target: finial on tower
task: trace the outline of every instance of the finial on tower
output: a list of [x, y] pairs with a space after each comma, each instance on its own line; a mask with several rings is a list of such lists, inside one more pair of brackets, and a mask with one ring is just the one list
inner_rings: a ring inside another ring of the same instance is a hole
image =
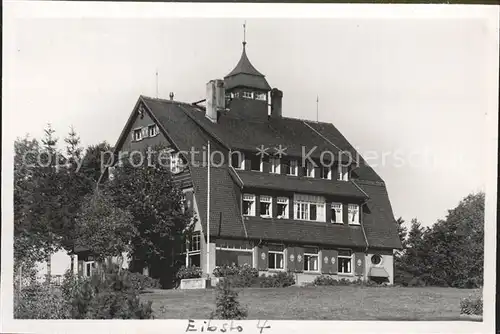
[[242, 42], [244, 49], [246, 45], [246, 21], [245, 19], [243, 26], [243, 30], [244, 34], [243, 43]]

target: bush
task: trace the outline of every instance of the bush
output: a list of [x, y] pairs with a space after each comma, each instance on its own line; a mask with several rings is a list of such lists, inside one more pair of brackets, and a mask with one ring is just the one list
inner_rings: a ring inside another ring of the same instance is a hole
[[259, 286], [258, 279], [258, 270], [246, 264], [242, 266], [226, 266], [216, 267], [213, 272], [213, 275], [216, 277], [224, 278], [228, 279], [233, 287], [241, 288], [246, 287]]
[[227, 277], [237, 275], [240, 273], [240, 267], [236, 266], [222, 265], [224, 266], [217, 266], [213, 271], [213, 275], [216, 277]]
[[360, 285], [364, 284], [364, 282], [360, 280], [355, 281], [351, 281], [345, 278], [337, 279], [327, 275], [321, 275], [317, 277], [316, 277], [314, 281], [313, 280], [314, 285], [319, 286], [328, 286], [349, 285]]
[[196, 278], [201, 278], [202, 276], [202, 272], [201, 268], [194, 266], [188, 267], [182, 266], [178, 271], [176, 275], [177, 280]]
[[109, 268], [104, 271], [96, 273], [89, 279], [84, 279], [75, 277], [69, 273], [65, 277], [62, 287], [62, 294], [69, 308], [72, 318], [81, 319], [147, 319], [152, 318], [152, 313], [151, 302], [144, 304], [139, 301], [139, 293], [136, 282], [132, 281], [129, 274], [125, 271], [119, 271], [114, 268]]
[[482, 315], [483, 311], [483, 302], [482, 297], [478, 296], [479, 297], [471, 297], [473, 296], [462, 299], [460, 302], [460, 314], [475, 315]]
[[160, 281], [151, 277], [136, 272], [132, 273], [133, 272], [127, 272], [128, 277], [132, 283], [133, 286], [135, 290], [144, 291], [142, 290], [151, 289], [160, 289], [161, 287]]
[[223, 320], [232, 319], [239, 320], [247, 317], [248, 311], [242, 306], [240, 304], [238, 300], [238, 293], [231, 288], [231, 281], [227, 279], [223, 279], [217, 284], [216, 289], [217, 296], [216, 299], [216, 308], [210, 315], [210, 319], [225, 319]]
[[60, 291], [47, 285], [32, 280], [28, 285], [24, 286], [20, 291], [16, 286], [14, 290], [14, 318], [19, 319], [68, 319], [71, 315], [67, 304], [63, 298]]
[[260, 276], [260, 286], [264, 288], [265, 288], [288, 287], [294, 285], [295, 281], [294, 274], [289, 272], [280, 272], [278, 273], [273, 275], [265, 276], [264, 274]]

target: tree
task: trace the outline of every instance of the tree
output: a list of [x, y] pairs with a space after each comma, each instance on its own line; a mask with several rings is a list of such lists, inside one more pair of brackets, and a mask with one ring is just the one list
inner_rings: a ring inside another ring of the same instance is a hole
[[[142, 165], [125, 161], [117, 168], [114, 178], [106, 183], [105, 189], [111, 196], [118, 207], [128, 210], [133, 216], [138, 232], [132, 243], [133, 250], [132, 255], [134, 259], [151, 268], [151, 275], [160, 279], [163, 285], [169, 286], [174, 280], [175, 271], [173, 258], [183, 242], [184, 235], [191, 223], [191, 214], [184, 207], [182, 191], [174, 183], [170, 171], [163, 163], [148, 167], [145, 159]], [[157, 146], [153, 152], [161, 152], [162, 148]], [[147, 152], [141, 152], [146, 156]]]
[[102, 172], [101, 167], [101, 159], [109, 156], [108, 154], [104, 154], [104, 152], [112, 152], [112, 147], [108, 143], [104, 141], [96, 145], [91, 145], [86, 148], [85, 153], [83, 159], [81, 168], [79, 172], [82, 173], [91, 179], [97, 184]]
[[101, 261], [108, 257], [116, 256], [120, 258], [124, 252], [130, 252], [131, 242], [137, 233], [136, 228], [134, 224], [132, 215], [128, 212], [115, 206], [111, 198], [100, 192], [97, 191], [84, 199], [81, 211], [76, 218], [76, 233], [78, 237], [78, 243], [87, 248], [95, 256], [98, 261]]

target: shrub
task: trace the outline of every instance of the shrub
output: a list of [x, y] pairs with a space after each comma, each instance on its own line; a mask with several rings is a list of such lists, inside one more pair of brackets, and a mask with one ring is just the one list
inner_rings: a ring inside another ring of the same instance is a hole
[[230, 280], [226, 279], [222, 279], [216, 286], [216, 308], [210, 315], [210, 319], [233, 319], [237, 320], [246, 318], [249, 312], [242, 306], [240, 304], [238, 300], [238, 292], [232, 289]]
[[151, 302], [145, 303], [139, 302], [139, 291], [136, 284], [130, 279], [130, 275], [125, 271], [119, 271], [115, 268], [107, 268], [106, 270], [96, 273], [89, 279], [84, 279], [75, 277], [69, 273], [65, 277], [62, 287], [62, 295], [69, 307], [72, 318], [83, 319], [147, 319], [152, 318], [152, 313]]
[[14, 318], [21, 319], [66, 319], [71, 317], [68, 306], [58, 289], [51, 288], [50, 286], [32, 280], [28, 285], [24, 286], [21, 290], [16, 286], [14, 290]]
[[474, 297], [470, 296], [470, 297], [465, 298], [460, 301], [460, 314], [475, 315], [482, 315], [483, 311], [483, 302], [482, 297], [478, 296], [479, 297]]
[[225, 278], [229, 280], [231, 284], [231, 286], [241, 288], [246, 287], [259, 286], [258, 279], [258, 270], [246, 264], [242, 266], [222, 266], [214, 268], [213, 275], [216, 277]]
[[221, 265], [223, 266], [217, 266], [213, 271], [213, 275], [216, 277], [227, 277], [236, 275], [240, 273], [240, 268], [237, 266]]
[[264, 274], [260, 276], [260, 286], [264, 288], [287, 287], [291, 286], [295, 284], [295, 279], [293, 273], [287, 272], [280, 272], [278, 273], [273, 275], [265, 276]]
[[201, 268], [194, 266], [188, 267], [182, 266], [178, 271], [175, 277], [179, 280], [183, 279], [200, 278], [202, 277], [202, 272]]
[[330, 276], [326, 275], [321, 275], [319, 276], [318, 276], [314, 279], [313, 284], [316, 286], [331, 286], [338, 285], [338, 281], [334, 278]]
[[136, 272], [132, 273], [133, 272], [127, 272], [128, 277], [130, 280], [135, 290], [139, 290], [140, 291], [148, 289], [160, 289], [161, 287], [160, 281], [151, 277]]

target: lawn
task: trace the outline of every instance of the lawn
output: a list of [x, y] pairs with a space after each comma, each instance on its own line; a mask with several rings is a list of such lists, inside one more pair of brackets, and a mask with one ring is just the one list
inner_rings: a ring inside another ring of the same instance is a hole
[[[289, 320], [439, 320], [463, 320], [460, 316], [460, 299], [473, 294], [479, 294], [481, 290], [474, 290], [446, 288], [363, 287], [355, 286], [333, 286], [329, 287], [252, 288], [239, 289], [240, 302], [248, 308], [248, 319]], [[155, 290], [142, 295], [141, 299], [152, 301], [156, 318], [169, 319], [207, 319], [210, 313], [215, 307], [215, 290]]]

